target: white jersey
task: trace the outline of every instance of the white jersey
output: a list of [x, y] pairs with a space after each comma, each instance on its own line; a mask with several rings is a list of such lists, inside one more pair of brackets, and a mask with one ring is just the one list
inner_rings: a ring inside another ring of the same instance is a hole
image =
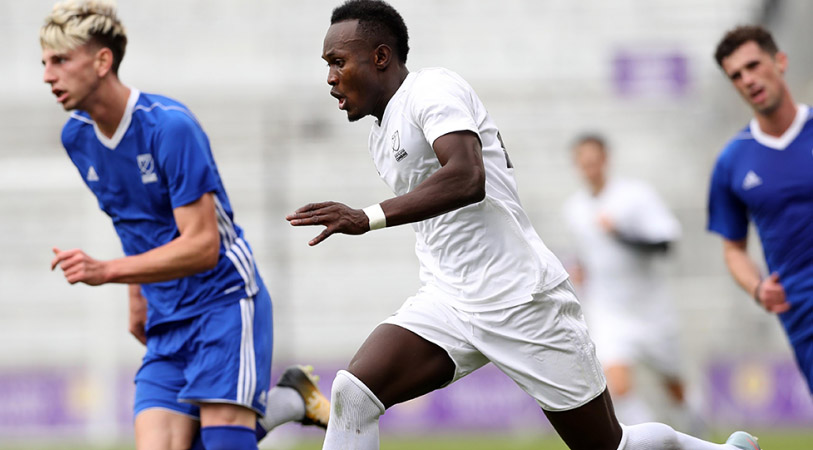
[[599, 224], [599, 215], [606, 215], [612, 222], [618, 233], [632, 240], [652, 242], [667, 242], [679, 239], [680, 225], [652, 188], [642, 182], [610, 179], [598, 195], [594, 196], [586, 189], [577, 192], [566, 201], [564, 209], [565, 219], [574, 238], [579, 261], [585, 271], [584, 295], [586, 300], [585, 308], [592, 311], [597, 309], [603, 314], [615, 314], [616, 318], [626, 321], [632, 320], [664, 323], [656, 319], [669, 311], [664, 275], [656, 260], [660, 255], [635, 248], [604, 230]]
[[371, 155], [381, 177], [397, 196], [401, 196], [413, 190], [441, 167], [432, 147], [433, 142], [442, 135], [457, 131], [471, 131], [480, 138], [486, 175], [486, 198], [482, 201], [412, 225], [416, 233], [416, 252], [421, 266], [420, 275], [422, 290], [432, 292], [460, 310], [474, 312], [500, 309], [531, 301], [533, 293], [542, 293], [567, 279], [567, 274], [559, 261], [546, 247], [535, 231], [520, 204], [512, 169], [495, 124], [472, 88], [457, 74], [442, 68], [432, 68], [410, 73], [387, 105], [381, 122], [372, 126], [369, 141]]

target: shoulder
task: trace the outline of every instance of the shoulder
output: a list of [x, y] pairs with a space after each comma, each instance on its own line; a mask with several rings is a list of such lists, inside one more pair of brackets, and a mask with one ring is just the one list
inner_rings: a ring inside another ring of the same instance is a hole
[[458, 74], [448, 69], [436, 67], [424, 68], [419, 70], [414, 73], [415, 78], [413, 83], [415, 88], [434, 90], [443, 90], [454, 89], [471, 90], [471, 86]]
[[160, 130], [170, 130], [199, 129], [200, 125], [197, 119], [185, 105], [171, 98], [155, 94], [142, 93], [133, 110], [133, 117], [138, 120]]
[[80, 141], [85, 132], [93, 130], [93, 121], [88, 114], [82, 111], [73, 111], [68, 119], [62, 128], [61, 139], [63, 144], [66, 148]]
[[716, 162], [716, 166], [719, 167], [730, 165], [734, 159], [742, 155], [743, 152], [747, 150], [748, 147], [753, 146], [756, 142], [750, 130], [750, 125], [743, 128], [728, 141], [723, 147], [719, 154]]

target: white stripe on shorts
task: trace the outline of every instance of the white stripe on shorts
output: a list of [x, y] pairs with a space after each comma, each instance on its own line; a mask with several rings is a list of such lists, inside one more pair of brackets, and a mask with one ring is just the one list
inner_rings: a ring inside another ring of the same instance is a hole
[[254, 311], [254, 304], [253, 299], [241, 299], [240, 304], [242, 323], [242, 332], [240, 350], [240, 360], [237, 390], [237, 402], [251, 407], [256, 387], [256, 360], [254, 350], [253, 333]]

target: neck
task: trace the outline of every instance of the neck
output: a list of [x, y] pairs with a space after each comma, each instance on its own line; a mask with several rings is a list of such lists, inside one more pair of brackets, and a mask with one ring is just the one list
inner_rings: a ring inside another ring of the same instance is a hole
[[399, 65], [395, 70], [395, 72], [384, 81], [384, 87], [381, 93], [381, 98], [378, 103], [380, 106], [374, 111], [373, 115], [377, 118], [379, 123], [382, 123], [383, 115], [390, 100], [404, 82], [409, 73], [408, 69], [403, 65]]
[[593, 196], [598, 196], [604, 188], [606, 184], [606, 178], [602, 176], [598, 179], [590, 182], [589, 186], [591, 192]]
[[792, 124], [797, 114], [797, 107], [789, 93], [782, 100], [777, 108], [772, 111], [765, 113], [756, 112], [755, 117], [760, 128], [766, 134], [776, 137], [782, 136]]
[[115, 77], [111, 77], [103, 81], [93, 94], [91, 105], [83, 109], [87, 112], [94, 121], [99, 129], [106, 137], [111, 138], [115, 132], [124, 114], [130, 94], [130, 88], [124, 85]]

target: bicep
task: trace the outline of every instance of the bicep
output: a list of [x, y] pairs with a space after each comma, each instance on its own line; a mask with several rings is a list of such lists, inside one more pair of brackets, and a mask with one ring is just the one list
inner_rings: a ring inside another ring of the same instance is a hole
[[203, 234], [212, 237], [219, 237], [216, 218], [214, 194], [208, 191], [196, 200], [185, 205], [174, 208], [173, 213], [179, 231], [182, 236], [186, 236]]
[[483, 168], [482, 147], [479, 138], [475, 133], [466, 130], [452, 132], [438, 137], [433, 143], [432, 147], [441, 165], [446, 167], [449, 163], [455, 166], [478, 168]]

